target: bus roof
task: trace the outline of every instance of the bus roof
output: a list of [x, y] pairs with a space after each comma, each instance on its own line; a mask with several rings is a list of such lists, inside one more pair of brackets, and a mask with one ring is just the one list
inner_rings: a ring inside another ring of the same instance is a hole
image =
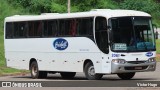
[[92, 10], [87, 12], [83, 12], [69, 13], [61, 13], [63, 14], [55, 13], [44, 13], [40, 15], [16, 15], [8, 17], [5, 18], [5, 22], [23, 21], [41, 20], [54, 19], [69, 18], [74, 18], [87, 17], [102, 16], [106, 17], [107, 18], [116, 17], [131, 16], [140, 16], [151, 17], [151, 15], [147, 13], [141, 11], [129, 10], [120, 10], [104, 9], [94, 9]]

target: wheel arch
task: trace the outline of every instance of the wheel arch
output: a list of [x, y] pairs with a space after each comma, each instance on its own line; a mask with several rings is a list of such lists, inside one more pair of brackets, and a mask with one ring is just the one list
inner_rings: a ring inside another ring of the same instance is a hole
[[90, 62], [93, 64], [92, 60], [88, 59], [87, 58], [84, 62], [83, 67], [83, 71], [84, 71], [86, 64]]
[[38, 61], [34, 58], [31, 58], [29, 64], [29, 71], [31, 69], [30, 66], [31, 68], [31, 63], [35, 61], [36, 62]]

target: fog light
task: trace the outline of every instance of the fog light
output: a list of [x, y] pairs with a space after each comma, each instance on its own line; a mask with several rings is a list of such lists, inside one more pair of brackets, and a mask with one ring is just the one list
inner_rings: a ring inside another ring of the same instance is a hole
[[156, 62], [156, 59], [154, 58], [150, 58], [146, 61], [149, 63], [154, 62]]

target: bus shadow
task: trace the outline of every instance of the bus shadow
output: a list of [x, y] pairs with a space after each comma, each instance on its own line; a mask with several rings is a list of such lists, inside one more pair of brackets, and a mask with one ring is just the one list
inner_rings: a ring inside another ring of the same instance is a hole
[[[81, 81], [85, 80], [86, 82], [86, 80], [91, 81], [154, 81], [158, 79], [152, 78], [135, 78], [128, 80], [123, 80], [117, 77], [118, 78], [112, 77], [104, 77], [100, 80], [89, 80], [84, 76], [85, 77], [81, 76], [75, 76], [74, 78], [70, 79], [64, 79], [60, 76], [48, 76], [48, 77], [41, 80], [44, 80], [50, 81], [55, 80], [57, 81], [58, 79], [59, 81], [63, 80], [61, 81], [66, 80], [64, 81], [68, 80], [69, 82], [69, 80], [73, 81], [77, 81], [81, 80], [79, 81], [83, 80]], [[28, 76], [15, 76], [11, 78], [15, 78], [13, 79], [17, 78], [17, 80], [20, 79], [35, 80], [39, 80], [41, 79], [32, 79], [31, 76], [27, 75]]]
[[53, 77], [50, 76], [45, 79], [50, 80], [58, 80], [56, 79], [63, 80], [89, 80], [85, 77], [79, 77], [75, 76], [74, 78], [69, 79], [65, 79], [60, 76], [51, 76]]
[[157, 79], [151, 78], [135, 78], [128, 80], [123, 80], [119, 78], [120, 79], [116, 79], [109, 78], [105, 79], [101, 79], [105, 81], [105, 80], [110, 81], [153, 81]]

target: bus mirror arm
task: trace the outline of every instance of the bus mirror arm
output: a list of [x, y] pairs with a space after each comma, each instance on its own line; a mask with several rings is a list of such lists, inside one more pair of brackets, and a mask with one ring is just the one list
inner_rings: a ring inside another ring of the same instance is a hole
[[111, 30], [111, 26], [107, 26], [107, 30]]
[[157, 39], [158, 39], [158, 35], [157, 26], [156, 24], [152, 24], [153, 28], [153, 30], [155, 34], [154, 38]]

